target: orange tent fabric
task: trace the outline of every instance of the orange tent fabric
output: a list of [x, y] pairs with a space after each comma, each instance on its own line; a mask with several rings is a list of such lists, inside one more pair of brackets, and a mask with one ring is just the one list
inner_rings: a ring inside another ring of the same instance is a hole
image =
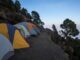
[[26, 42], [24, 38], [23, 38], [18, 30], [16, 30], [14, 35], [13, 46], [15, 49], [26, 48], [27, 48], [31, 46], [27, 43], [29, 42]]
[[0, 23], [0, 33], [2, 34], [9, 39], [9, 37], [7, 25], [6, 23]]

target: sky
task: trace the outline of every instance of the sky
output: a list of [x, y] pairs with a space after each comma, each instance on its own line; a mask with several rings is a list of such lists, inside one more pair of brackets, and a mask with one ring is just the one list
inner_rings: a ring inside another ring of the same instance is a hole
[[60, 29], [59, 26], [66, 18], [68, 18], [74, 21], [77, 25], [79, 28], [80, 20], [80, 0], [19, 0], [21, 4], [21, 6], [27, 9], [29, 13], [32, 13], [30, 12], [34, 10], [37, 11], [39, 13], [42, 20], [45, 24], [44, 27], [46, 27], [51, 28], [52, 24], [55, 24], [58, 29]]

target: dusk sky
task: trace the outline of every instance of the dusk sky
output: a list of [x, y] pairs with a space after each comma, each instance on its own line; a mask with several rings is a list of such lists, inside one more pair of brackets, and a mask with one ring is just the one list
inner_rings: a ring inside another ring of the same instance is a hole
[[45, 27], [51, 27], [52, 24], [56, 24], [54, 25], [58, 26], [62, 23], [64, 19], [69, 18], [72, 20], [78, 25], [80, 24], [80, 0], [19, 0], [21, 4], [21, 6], [26, 8], [27, 9], [29, 13], [32, 13], [30, 12], [34, 10], [37, 11], [39, 13], [42, 20], [43, 21], [45, 22]]

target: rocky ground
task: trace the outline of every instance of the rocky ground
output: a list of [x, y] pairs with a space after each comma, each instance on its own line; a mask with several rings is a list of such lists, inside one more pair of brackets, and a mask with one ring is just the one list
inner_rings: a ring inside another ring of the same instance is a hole
[[64, 52], [59, 46], [52, 42], [49, 35], [45, 32], [41, 32], [41, 34], [40, 35], [36, 37], [32, 37], [29, 39], [28, 40], [31, 46], [30, 48], [25, 49], [15, 50], [15, 55], [8, 60], [69, 60], [67, 54], [66, 56], [66, 52], [65, 54]]

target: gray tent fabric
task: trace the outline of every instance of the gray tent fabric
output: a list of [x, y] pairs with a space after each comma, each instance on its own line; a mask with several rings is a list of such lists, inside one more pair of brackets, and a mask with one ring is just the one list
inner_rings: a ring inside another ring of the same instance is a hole
[[29, 28], [25, 25], [27, 25], [27, 22], [21, 22], [19, 23], [18, 24], [18, 25], [22, 25], [27, 29]]
[[[36, 28], [33, 28], [30, 32], [29, 30], [30, 34], [31, 35], [36, 35], [41, 32], [39, 30], [36, 26]], [[18, 25], [23, 25], [27, 30], [28, 28], [27, 23], [29, 22], [20, 22], [22, 23], [18, 23]]]
[[23, 25], [19, 24], [18, 24], [14, 25], [14, 26], [19, 29], [23, 37], [26, 38], [30, 37], [30, 34], [27, 28], [26, 29]]
[[5, 39], [5, 35], [4, 37], [1, 33], [0, 36], [0, 60], [9, 60], [7, 59], [14, 55], [14, 50], [10, 42], [11, 41], [6, 38]]
[[33, 28], [29, 31], [27, 24], [29, 22], [21, 22], [13, 26], [17, 27], [20, 31], [23, 37], [27, 38], [31, 36], [31, 35], [35, 35], [36, 36], [40, 33], [39, 29], [36, 27], [37, 28]]

